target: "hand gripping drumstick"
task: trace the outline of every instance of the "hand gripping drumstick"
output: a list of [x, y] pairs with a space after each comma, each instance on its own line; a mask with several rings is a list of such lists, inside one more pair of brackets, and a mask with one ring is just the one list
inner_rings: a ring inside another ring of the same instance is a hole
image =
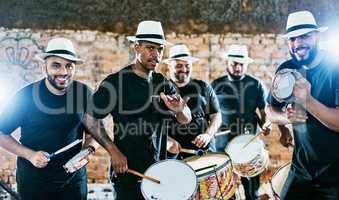
[[127, 172], [142, 178], [144, 178], [151, 181], [156, 182], [154, 183], [160, 184], [160, 181], [156, 179], [145, 175], [134, 170], [130, 169], [128, 169]]
[[[262, 133], [264, 132], [262, 131], [259, 132], [251, 139], [242, 147], [242, 149], [246, 147], [247, 146], [252, 142]], [[272, 122], [268, 122], [270, 123], [266, 126], [271, 126]]]

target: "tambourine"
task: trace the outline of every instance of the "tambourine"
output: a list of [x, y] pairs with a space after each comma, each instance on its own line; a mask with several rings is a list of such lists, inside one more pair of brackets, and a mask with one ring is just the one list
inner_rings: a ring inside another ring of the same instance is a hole
[[271, 91], [273, 96], [277, 101], [282, 102], [290, 103], [293, 102], [293, 96], [292, 96], [295, 83], [300, 77], [302, 77], [300, 73], [294, 69], [282, 69], [277, 72], [274, 77], [272, 83]]
[[94, 153], [95, 151], [94, 147], [90, 146], [89, 147], [82, 150], [67, 162], [63, 167], [66, 171], [68, 173], [72, 173], [78, 170], [87, 165], [89, 161], [88, 162], [88, 157], [89, 155]]

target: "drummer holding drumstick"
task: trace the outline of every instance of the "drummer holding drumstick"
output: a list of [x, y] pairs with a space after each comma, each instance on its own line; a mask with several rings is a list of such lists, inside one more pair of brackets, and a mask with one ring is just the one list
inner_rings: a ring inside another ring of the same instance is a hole
[[[259, 125], [266, 136], [270, 131], [270, 126], [265, 126], [266, 119], [266, 115], [264, 111], [265, 105], [265, 92], [264, 85], [256, 78], [250, 75], [246, 74], [247, 67], [249, 63], [254, 62], [248, 55], [247, 47], [243, 45], [231, 45], [226, 56], [226, 66], [227, 75], [220, 77], [212, 82], [212, 86], [218, 98], [222, 115], [222, 129], [226, 129], [230, 131], [230, 134], [225, 134], [216, 138], [216, 150], [224, 153], [227, 143], [236, 136], [242, 134], [256, 134], [258, 130], [257, 126]], [[257, 194], [256, 194], [260, 184], [260, 177], [259, 175], [249, 179], [242, 177], [242, 183], [244, 186], [246, 199], [257, 199]], [[256, 114], [257, 109], [259, 110], [260, 117]]]
[[[169, 58], [163, 62], [168, 63], [170, 78], [176, 85], [181, 96], [185, 98], [189, 97], [187, 104], [192, 113], [192, 120], [190, 124], [184, 125], [177, 123], [173, 123], [169, 135], [179, 142], [180, 146], [185, 149], [194, 150], [202, 149], [207, 150], [208, 148], [213, 151], [214, 149], [214, 144], [213, 142], [214, 136], [221, 124], [221, 116], [217, 99], [212, 87], [207, 83], [201, 80], [193, 79], [192, 76], [192, 63], [198, 61], [198, 58], [192, 57], [190, 52], [186, 45], [182, 44], [177, 44], [170, 48], [169, 54]], [[179, 156], [180, 160], [191, 155], [183, 152]], [[177, 153], [179, 150], [172, 147], [168, 150], [173, 153]]]

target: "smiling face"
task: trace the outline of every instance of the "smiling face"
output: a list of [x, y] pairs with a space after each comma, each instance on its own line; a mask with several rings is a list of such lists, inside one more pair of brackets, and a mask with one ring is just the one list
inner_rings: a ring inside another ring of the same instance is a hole
[[139, 41], [135, 46], [136, 56], [137, 62], [139, 62], [146, 72], [147, 71], [152, 71], [157, 67], [161, 60], [163, 55], [164, 45], [159, 44], [146, 41]]
[[171, 60], [169, 64], [169, 71], [171, 79], [175, 82], [180, 84], [187, 83], [188, 83], [191, 77], [192, 71], [192, 63], [187, 61], [181, 60]]
[[307, 65], [311, 63], [317, 55], [319, 43], [319, 36], [318, 32], [309, 32], [309, 33], [294, 37], [288, 39], [288, 43], [290, 55], [292, 56], [292, 59], [301, 65]]
[[65, 91], [69, 86], [72, 82], [75, 72], [75, 64], [74, 62], [60, 57], [54, 56], [50, 56], [45, 59], [45, 64], [47, 79], [51, 86], [55, 89], [61, 91]]

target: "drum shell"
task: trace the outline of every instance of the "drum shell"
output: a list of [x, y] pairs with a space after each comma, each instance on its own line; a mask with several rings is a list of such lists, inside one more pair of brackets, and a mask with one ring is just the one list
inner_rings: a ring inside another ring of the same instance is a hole
[[[200, 160], [205, 159], [211, 160], [208, 166], [213, 166], [213, 158], [214, 160], [218, 159], [218, 162], [214, 162], [216, 163], [220, 162], [220, 159], [224, 159], [224, 161], [221, 165], [197, 172], [198, 181], [199, 183], [199, 187], [194, 199], [218, 199], [222, 196], [224, 197], [221, 199], [228, 199], [233, 196], [238, 185], [240, 181], [239, 177], [235, 174], [233, 172], [231, 161], [228, 155], [223, 153], [213, 153], [209, 152], [203, 156], [193, 156], [185, 159], [188, 165], [189, 165], [195, 170], [202, 168], [207, 166], [196, 167], [196, 163], [199, 163], [199, 159], [202, 163], [204, 163]], [[217, 189], [220, 185], [221, 192]]]

